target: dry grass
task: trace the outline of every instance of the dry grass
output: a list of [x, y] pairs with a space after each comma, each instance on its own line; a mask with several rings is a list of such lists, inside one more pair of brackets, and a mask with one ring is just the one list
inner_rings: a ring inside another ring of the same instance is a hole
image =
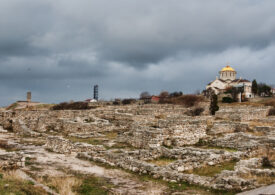
[[37, 178], [37, 181], [46, 185], [53, 190], [57, 192], [61, 195], [75, 195], [74, 188], [79, 187], [81, 184], [81, 180], [75, 177], [69, 176], [71, 177], [53, 177], [43, 176], [45, 177], [41, 177]]
[[248, 127], [249, 125], [249, 129], [245, 132], [251, 134], [251, 135], [260, 136], [265, 136], [266, 134], [266, 132], [262, 131], [255, 131], [253, 130], [257, 127], [269, 127], [274, 125], [274, 123], [270, 122], [263, 122], [255, 121], [251, 121], [250, 123], [249, 121]]
[[24, 181], [22, 178], [21, 174], [19, 170], [10, 170], [12, 171], [8, 171], [2, 172], [2, 173], [5, 179], [10, 180], [17, 180]]
[[173, 159], [171, 159], [162, 157], [157, 159], [153, 160], [147, 162], [158, 166], [165, 166], [170, 164], [174, 162], [175, 161], [177, 160]]
[[259, 98], [259, 101], [255, 102], [236, 102], [228, 104], [229, 103], [219, 103], [220, 105], [225, 107], [227, 106], [231, 107], [232, 106], [250, 106], [254, 107], [265, 106], [271, 106], [275, 107], [275, 98], [273, 97], [269, 98]]
[[268, 157], [269, 160], [274, 161], [275, 161], [275, 150], [274, 150], [271, 148], [270, 148], [263, 147], [259, 149], [258, 152], [258, 157], [264, 157], [262, 156]]
[[245, 174], [241, 174], [241, 177], [248, 180], [256, 180], [258, 184], [264, 185], [268, 185], [274, 183], [275, 179], [275, 176], [273, 175], [252, 175], [251, 173], [247, 173]]
[[107, 132], [109, 133], [105, 133], [106, 138], [108, 138], [110, 140], [116, 139], [118, 134], [116, 133], [118, 132]]
[[56, 104], [40, 104], [35, 106], [31, 106], [25, 109], [29, 110], [49, 110]]
[[259, 131], [248, 131], [245, 133], [248, 133], [255, 136], [264, 136], [267, 134], [265, 132]]
[[40, 187], [36, 186], [31, 182], [23, 179], [23, 176], [21, 176], [21, 172], [18, 170], [14, 171], [0, 171], [0, 194], [7, 195], [14, 195], [12, 194], [21, 195], [38, 195], [36, 194], [43, 195], [47, 195], [47, 193]]
[[80, 174], [66, 169], [60, 171], [65, 171], [67, 176], [54, 176], [56, 177], [45, 175], [41, 177], [37, 178], [36, 178], [38, 182], [42, 183], [58, 193], [58, 194], [63, 195], [78, 195], [76, 194], [89, 195], [91, 194], [96, 195], [107, 195], [109, 190], [110, 189], [114, 187], [107, 179], [93, 176], [91, 175]]
[[264, 151], [266, 151], [263, 156], [265, 156], [270, 160], [268, 161], [275, 162], [275, 150], [271, 148], [268, 148]]
[[155, 115], [155, 119], [166, 119], [167, 116], [163, 114], [158, 114], [160, 115]]
[[27, 139], [21, 138], [19, 141], [19, 143], [24, 144], [33, 145], [37, 146], [41, 146], [45, 144], [47, 142], [45, 140], [36, 138], [37, 139]]
[[7, 147], [8, 149], [8, 141], [6, 140], [0, 140], [0, 148], [6, 149]]
[[103, 144], [105, 140], [101, 138], [82, 138], [72, 137], [68, 137], [66, 138], [73, 142], [80, 142], [87, 143], [93, 145], [103, 145]]
[[256, 179], [259, 184], [263, 184], [268, 185], [274, 183], [275, 180], [275, 176], [257, 176]]
[[215, 175], [220, 173], [224, 170], [234, 170], [234, 166], [236, 165], [236, 161], [228, 161], [230, 162], [225, 162], [212, 166], [207, 166], [199, 168], [194, 169], [192, 170], [186, 171], [186, 173], [199, 175], [202, 176], [211, 176], [209, 177], [215, 176]]
[[275, 150], [272, 148], [266, 147], [262, 147], [258, 149], [257, 153], [258, 154], [253, 157], [261, 158], [265, 157], [272, 163], [274, 163], [275, 161]]
[[207, 120], [207, 130], [210, 130], [213, 126], [213, 121], [211, 120]]
[[50, 183], [49, 183], [50, 185], [55, 187], [60, 195], [74, 195], [77, 193], [73, 192], [73, 188], [77, 187], [81, 185], [81, 180], [78, 179], [74, 177], [61, 177], [59, 178], [52, 178]]
[[267, 100], [264, 102], [262, 103], [266, 106], [271, 106], [275, 108], [275, 98], [274, 98]]
[[225, 103], [220, 103], [219, 101], [219, 105], [222, 107], [232, 107], [245, 106], [249, 106], [256, 107], [263, 106], [263, 104], [258, 102], [241, 102]]
[[273, 125], [272, 121], [271, 123], [265, 122], [264, 122], [253, 121], [249, 122], [248, 126], [249, 124], [249, 128], [253, 128], [252, 129], [259, 126], [273, 126]]

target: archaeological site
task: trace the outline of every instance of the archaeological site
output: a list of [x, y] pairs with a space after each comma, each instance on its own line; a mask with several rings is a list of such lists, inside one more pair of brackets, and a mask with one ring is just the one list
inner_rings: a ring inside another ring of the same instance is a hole
[[0, 188], [15, 190], [14, 194], [57, 194], [171, 194], [178, 195], [201, 194], [205, 195], [218, 194], [237, 194], [273, 184], [275, 180], [275, 116], [269, 116], [270, 106], [240, 103], [230, 104], [221, 104], [219, 109], [214, 116], [209, 114], [209, 102], [201, 102], [204, 111], [197, 116], [190, 115], [190, 111], [195, 108], [169, 104], [147, 104], [135, 103], [127, 105], [102, 105], [94, 102], [90, 109], [82, 110], [54, 110], [37, 106], [33, 109], [2, 109], [0, 115]]

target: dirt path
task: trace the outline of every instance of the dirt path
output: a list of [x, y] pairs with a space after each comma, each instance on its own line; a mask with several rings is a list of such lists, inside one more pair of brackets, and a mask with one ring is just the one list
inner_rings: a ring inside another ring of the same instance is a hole
[[[78, 172], [82, 174], [90, 174], [99, 177], [108, 179], [116, 188], [111, 189], [114, 194], [143, 194], [154, 195], [165, 194], [166, 186], [150, 181], [149, 182], [141, 181], [138, 178], [131, 174], [119, 169], [108, 169], [95, 165], [88, 161], [83, 160], [76, 158], [76, 154], [67, 155], [54, 153], [46, 151], [42, 146], [29, 145], [25, 146], [22, 145], [22, 150], [25, 156], [34, 160], [35, 165], [39, 167], [39, 170], [37, 170], [37, 175], [46, 175], [54, 177], [64, 176], [64, 172], [59, 170], [65, 170], [74, 172]], [[19, 138], [14, 134], [0, 133], [0, 140], [7, 140], [11, 143], [17, 142]], [[28, 170], [28, 167], [26, 167], [22, 170]]]

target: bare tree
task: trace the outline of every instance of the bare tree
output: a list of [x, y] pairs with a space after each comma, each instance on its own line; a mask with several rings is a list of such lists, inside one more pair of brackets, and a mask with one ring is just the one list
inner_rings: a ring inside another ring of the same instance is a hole
[[160, 98], [165, 98], [169, 97], [169, 92], [165, 91], [162, 91], [159, 95]]
[[146, 91], [144, 93], [143, 91], [140, 95], [140, 99], [147, 99], [151, 97], [150, 93]]
[[160, 97], [159, 102], [160, 103], [168, 103], [166, 101], [169, 97], [169, 92], [166, 91], [162, 91], [159, 95], [159, 99]]

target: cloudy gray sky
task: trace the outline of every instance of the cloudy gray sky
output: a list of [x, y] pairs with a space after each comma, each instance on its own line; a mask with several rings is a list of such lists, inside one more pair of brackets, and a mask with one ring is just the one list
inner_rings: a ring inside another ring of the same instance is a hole
[[0, 106], [6, 105], [20, 99], [25, 99], [25, 91], [32, 90], [34, 100], [51, 103], [72, 100], [82, 100], [92, 96], [92, 84], [99, 84], [100, 90], [100, 98], [107, 99], [118, 97], [138, 97], [142, 90], [157, 94], [163, 90], [172, 91], [181, 91], [188, 93], [204, 89], [205, 85], [215, 78], [219, 70], [228, 63], [237, 70], [239, 77], [254, 79], [271, 84], [275, 84], [275, 0], [269, 0], [114, 0], [0, 0]]

